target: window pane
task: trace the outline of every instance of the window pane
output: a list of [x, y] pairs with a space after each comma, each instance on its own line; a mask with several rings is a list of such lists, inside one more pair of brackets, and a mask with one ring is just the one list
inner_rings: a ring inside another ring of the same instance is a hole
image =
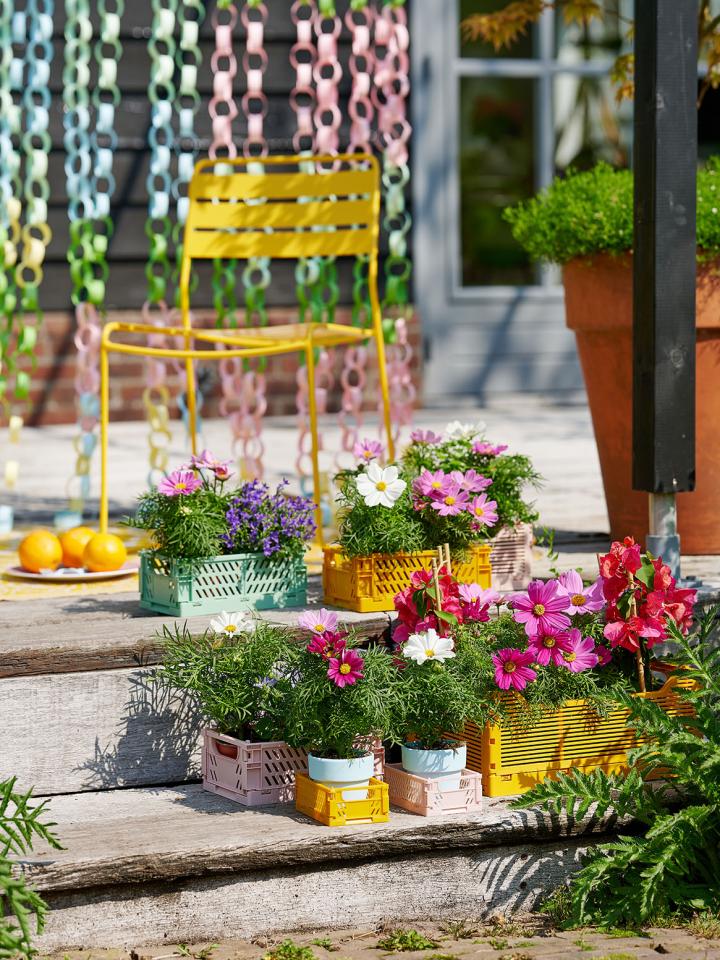
[[554, 81], [554, 114], [556, 145], [555, 160], [556, 172], [561, 173], [569, 167], [586, 169], [603, 160], [615, 166], [627, 166], [632, 132], [632, 104], [628, 101], [618, 104], [615, 97], [615, 90], [609, 78], [591, 78], [568, 74], [559, 74]]
[[495, 77], [473, 78], [465, 77], [460, 82], [460, 197], [462, 285], [527, 284], [534, 282], [534, 271], [525, 252], [514, 242], [509, 227], [502, 218], [502, 211], [507, 206], [532, 195], [534, 178], [533, 165], [534, 95], [533, 80]]
[[632, 26], [633, 10], [633, 0], [603, 0], [602, 5], [604, 12], [601, 19], [594, 20], [586, 25], [575, 23], [567, 24], [561, 13], [555, 16], [556, 47], [557, 57], [562, 62], [573, 63], [581, 61], [606, 60], [614, 60], [620, 53], [631, 52], [632, 48], [631, 42], [628, 38], [628, 32]]
[[[466, 58], [533, 58], [532, 34], [533, 30], [531, 26], [526, 34], [521, 36], [508, 47], [496, 51], [492, 45], [485, 43], [481, 40], [473, 41], [466, 40], [461, 31], [460, 42], [460, 56]], [[508, 4], [508, 0], [460, 0], [460, 18], [461, 22], [474, 14], [492, 13], [504, 9]]]

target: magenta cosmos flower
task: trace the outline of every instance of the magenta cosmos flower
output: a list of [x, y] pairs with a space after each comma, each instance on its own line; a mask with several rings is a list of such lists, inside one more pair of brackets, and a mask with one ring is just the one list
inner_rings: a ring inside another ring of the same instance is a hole
[[570, 643], [567, 634], [557, 632], [539, 633], [529, 639], [528, 651], [533, 654], [534, 660], [539, 666], [545, 666], [552, 664], [556, 666], [565, 665], [564, 656], [570, 649]]
[[570, 600], [566, 593], [559, 593], [557, 581], [546, 582], [535, 580], [530, 583], [526, 594], [517, 593], [511, 596], [508, 602], [513, 611], [513, 616], [516, 622], [524, 624], [527, 635], [533, 637], [540, 633], [544, 635], [557, 633], [570, 628], [570, 620], [565, 612], [570, 605]]
[[432, 495], [431, 507], [438, 512], [439, 516], [455, 516], [465, 511], [469, 500], [467, 492], [463, 490], [455, 483], [451, 483], [445, 491], [441, 493], [436, 493]]
[[410, 435], [411, 442], [416, 443], [422, 443], [432, 445], [438, 444], [442, 441], [442, 437], [432, 431], [414, 430]]
[[158, 492], [164, 495], [168, 496], [189, 495], [198, 489], [202, 486], [202, 482], [192, 471], [186, 470], [176, 470], [160, 481], [157, 487]]
[[364, 439], [355, 443], [353, 447], [353, 454], [358, 460], [366, 463], [376, 459], [380, 459], [383, 455], [384, 449], [381, 443], [377, 441], [369, 439]]
[[327, 675], [338, 687], [342, 688], [346, 686], [355, 684], [363, 675], [363, 659], [355, 650], [342, 650], [340, 655], [329, 660]]
[[413, 491], [423, 496], [431, 496], [437, 494], [444, 493], [450, 485], [450, 479], [441, 469], [434, 472], [424, 469], [420, 475], [413, 482]]
[[338, 624], [338, 618], [337, 614], [322, 607], [320, 610], [313, 610], [302, 613], [298, 618], [298, 626], [308, 630], [318, 635], [322, 635], [326, 633], [333, 633], [337, 630]]
[[308, 652], [316, 654], [327, 660], [333, 657], [337, 657], [346, 647], [346, 634], [327, 632], [321, 635], [316, 633], [306, 648]]
[[518, 691], [524, 690], [528, 683], [536, 679], [537, 674], [530, 666], [533, 662], [533, 654], [511, 648], [506, 648], [498, 651], [492, 658], [495, 668], [495, 679], [498, 686], [504, 690], [508, 690], [511, 686]]
[[598, 664], [599, 658], [595, 650], [595, 644], [592, 638], [583, 638], [578, 629], [572, 629], [567, 635], [567, 649], [563, 654], [563, 665], [572, 672], [576, 673], [593, 668]]
[[496, 501], [488, 500], [487, 494], [483, 494], [472, 499], [467, 505], [467, 509], [473, 518], [475, 524], [482, 526], [492, 526], [498, 521], [497, 506]]
[[598, 578], [592, 585], [585, 587], [583, 580], [579, 573], [573, 569], [562, 573], [558, 578], [558, 593], [566, 593], [570, 600], [570, 606], [566, 609], [569, 615], [597, 612], [603, 608], [605, 604], [602, 578]]
[[476, 455], [487, 456], [496, 456], [508, 449], [508, 445], [493, 445], [484, 441], [479, 441], [473, 444], [472, 450]]
[[200, 455], [192, 455], [190, 463], [190, 467], [198, 470], [208, 470], [215, 474], [216, 478], [220, 480], [227, 480], [232, 474], [230, 468], [231, 460], [218, 460], [208, 449], [204, 449]]
[[451, 480], [456, 483], [462, 489], [470, 493], [479, 493], [491, 486], [492, 480], [479, 474], [474, 469], [469, 469], [464, 473], [460, 471], [451, 471], [450, 476]]

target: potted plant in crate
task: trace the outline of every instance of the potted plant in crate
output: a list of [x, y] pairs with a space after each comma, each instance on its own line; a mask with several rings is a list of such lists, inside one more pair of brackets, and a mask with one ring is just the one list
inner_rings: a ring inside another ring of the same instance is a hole
[[291, 687], [283, 699], [283, 714], [287, 741], [293, 747], [308, 749], [308, 772], [297, 776], [296, 807], [328, 826], [358, 820], [380, 822], [388, 819], [387, 785], [375, 778], [373, 746], [377, 740], [392, 735], [394, 691], [398, 679], [391, 652], [380, 646], [360, 647], [353, 635], [337, 630], [336, 616], [323, 610], [302, 615], [299, 623], [310, 633], [310, 639], [295, 663]]
[[[599, 454], [612, 536], [618, 538], [627, 531], [642, 542], [648, 531], [647, 495], [632, 489], [631, 466], [632, 390], [632, 307], [633, 173], [601, 164], [588, 172], [575, 173], [556, 181], [538, 196], [504, 212], [518, 241], [534, 259], [562, 264], [567, 326], [574, 331], [587, 392]], [[693, 492], [678, 494], [678, 523], [684, 553], [720, 554], [720, 514], [716, 508], [720, 495], [720, 462], [715, 434], [720, 407], [720, 392], [716, 375], [720, 326], [717, 319], [720, 312], [720, 219], [717, 214], [717, 197], [720, 186], [720, 158], [714, 158], [697, 174], [697, 307], [696, 380], [697, 487]]]
[[477, 426], [451, 423], [441, 435], [429, 430], [416, 430], [410, 435], [411, 442], [403, 452], [402, 463], [407, 472], [418, 479], [426, 470], [435, 474], [441, 470], [446, 476], [458, 471], [464, 473], [472, 471], [492, 481], [491, 493], [498, 519], [487, 528], [491, 550], [492, 585], [497, 590], [517, 589], [526, 585], [531, 575], [531, 551], [533, 539], [533, 524], [538, 518], [537, 510], [528, 498], [528, 489], [539, 486], [540, 479], [528, 457], [507, 452], [507, 445], [490, 443]]
[[679, 590], [662, 560], [641, 554], [638, 546], [630, 539], [614, 544], [609, 554], [601, 559], [601, 578], [587, 586], [574, 570], [547, 582], [533, 581], [527, 591], [508, 598], [510, 611], [491, 622], [460, 625], [459, 632], [471, 630], [494, 647], [493, 662], [499, 695], [497, 717], [482, 727], [469, 724], [463, 733], [468, 743], [468, 767], [482, 771], [486, 796], [504, 796], [523, 793], [545, 778], [572, 769], [614, 771], [628, 768], [627, 752], [638, 743], [634, 733], [627, 725], [629, 713], [613, 704], [618, 689], [649, 699], [672, 715], [687, 713], [688, 705], [678, 697], [677, 689], [689, 682], [680, 675], [672, 675], [672, 661], [651, 660], [649, 649], [666, 638], [669, 622], [687, 629], [692, 617], [694, 591]]
[[264, 805], [294, 800], [295, 771], [307, 769], [306, 751], [290, 747], [285, 740], [284, 698], [290, 688], [299, 648], [295, 636], [286, 629], [247, 619], [244, 613], [224, 614], [210, 621], [212, 626], [201, 635], [193, 635], [186, 625], [163, 628], [164, 657], [158, 675], [161, 682], [193, 695], [209, 724], [203, 731], [202, 773], [204, 789], [247, 806]]
[[155, 489], [141, 495], [135, 516], [126, 521], [130, 525], [153, 531], [154, 549], [141, 552], [140, 582], [141, 606], [159, 613], [181, 616], [217, 613], [225, 609], [262, 609], [305, 604], [307, 592], [307, 577], [303, 558], [307, 542], [314, 535], [313, 503], [302, 497], [285, 495], [285, 480], [273, 494], [265, 484], [255, 480], [230, 489], [228, 463], [216, 460], [207, 450], [199, 457], [193, 457], [191, 463], [163, 478]]
[[417, 478], [401, 464], [380, 465], [375, 458], [381, 455], [380, 445], [365, 441], [356, 448], [360, 462], [356, 469], [344, 471], [337, 476], [339, 511], [339, 544], [326, 547], [324, 554], [323, 583], [325, 599], [336, 605], [364, 612], [393, 609], [393, 596], [408, 584], [412, 571], [429, 569], [440, 548], [455, 560], [460, 578], [490, 586], [491, 574], [486, 532], [497, 522], [496, 505], [488, 491], [492, 481], [473, 470], [447, 472], [424, 470]]

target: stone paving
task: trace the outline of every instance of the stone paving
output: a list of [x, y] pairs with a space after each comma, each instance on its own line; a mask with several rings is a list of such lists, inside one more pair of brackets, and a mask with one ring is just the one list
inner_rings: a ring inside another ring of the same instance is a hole
[[[422, 939], [398, 936], [390, 923], [380, 930], [317, 931], [276, 939], [262, 939], [251, 942], [241, 940], [210, 944], [139, 947], [129, 951], [118, 949], [62, 952], [63, 960], [175, 960], [185, 956], [195, 960], [389, 960], [526, 960], [560, 958], [564, 960], [655, 960], [661, 955], [680, 960], [720, 960], [720, 921], [712, 931], [717, 939], [694, 935], [686, 929], [649, 929], [638, 934], [621, 932], [604, 933], [596, 930], [557, 931], [536, 917], [484, 924], [465, 920], [440, 924], [419, 923], [413, 929]], [[428, 891], [429, 901], [442, 891]]]

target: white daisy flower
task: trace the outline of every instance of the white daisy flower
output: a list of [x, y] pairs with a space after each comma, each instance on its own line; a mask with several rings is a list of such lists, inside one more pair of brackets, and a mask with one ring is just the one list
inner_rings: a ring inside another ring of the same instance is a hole
[[388, 508], [392, 507], [405, 490], [406, 482], [399, 478], [399, 472], [396, 466], [389, 466], [382, 469], [377, 463], [371, 463], [365, 472], [360, 474], [357, 478], [356, 483], [358, 491], [363, 498], [367, 506], [374, 506], [381, 505]]
[[220, 635], [228, 638], [232, 638], [243, 632], [247, 631], [252, 627], [252, 622], [244, 612], [230, 613], [223, 611], [219, 615], [210, 621], [210, 627], [216, 635]]
[[440, 637], [433, 628], [421, 633], [411, 634], [402, 649], [402, 655], [418, 664], [431, 660], [442, 661], [455, 657], [452, 640], [448, 637]]
[[480, 422], [476, 424], [464, 423], [456, 420], [449, 423], [444, 432], [446, 439], [464, 439], [473, 440], [483, 436], [486, 427], [485, 423]]

